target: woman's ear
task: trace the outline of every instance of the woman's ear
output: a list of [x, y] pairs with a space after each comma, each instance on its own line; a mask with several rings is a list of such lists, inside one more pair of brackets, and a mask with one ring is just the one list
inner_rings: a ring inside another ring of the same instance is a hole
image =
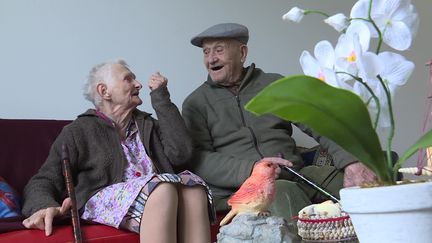
[[108, 100], [106, 99], [111, 99], [111, 95], [108, 92], [106, 84], [102, 83], [98, 83], [96, 87], [97, 92], [99, 96], [103, 99]]

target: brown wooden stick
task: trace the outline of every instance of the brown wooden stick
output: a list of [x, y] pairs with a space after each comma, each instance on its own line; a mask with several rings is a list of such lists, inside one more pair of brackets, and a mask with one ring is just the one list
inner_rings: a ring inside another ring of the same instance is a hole
[[73, 182], [71, 173], [69, 157], [69, 153], [66, 145], [64, 143], [62, 146], [62, 165], [63, 173], [65, 180], [68, 197], [71, 199], [72, 203], [71, 213], [73, 230], [74, 238], [74, 242], [77, 243], [81, 243], [82, 241], [82, 237], [81, 233], [79, 216], [77, 208], [77, 206]]

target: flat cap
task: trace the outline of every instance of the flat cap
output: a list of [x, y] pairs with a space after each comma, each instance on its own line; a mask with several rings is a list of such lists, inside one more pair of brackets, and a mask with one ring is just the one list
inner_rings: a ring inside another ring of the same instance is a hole
[[222, 23], [210, 27], [191, 39], [191, 44], [198, 47], [202, 47], [202, 43], [204, 39], [211, 38], [230, 38], [238, 40], [242, 43], [247, 44], [249, 37], [249, 35], [247, 27], [240, 24], [234, 23]]

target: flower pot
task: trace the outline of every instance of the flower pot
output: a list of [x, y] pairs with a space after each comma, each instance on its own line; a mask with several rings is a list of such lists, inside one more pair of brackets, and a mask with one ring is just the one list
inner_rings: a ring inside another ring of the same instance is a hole
[[361, 243], [374, 243], [378, 242], [383, 243], [389, 242], [390, 243], [404, 242], [429, 243], [432, 241], [432, 182], [422, 182], [390, 186], [367, 188], [345, 188], [340, 191], [341, 201], [342, 207], [351, 217], [357, 236]]

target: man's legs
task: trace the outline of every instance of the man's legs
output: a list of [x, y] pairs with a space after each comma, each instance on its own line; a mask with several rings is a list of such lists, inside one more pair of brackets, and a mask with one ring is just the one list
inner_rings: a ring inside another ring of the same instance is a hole
[[[344, 176], [342, 171], [333, 166], [324, 165], [326, 166], [307, 166], [300, 170], [300, 173], [310, 180], [323, 189], [327, 192], [339, 199], [339, 190], [343, 188], [343, 180]], [[295, 180], [299, 183], [298, 184], [308, 196], [312, 203], [318, 203], [332, 199], [323, 194], [299, 178]]]
[[[313, 203], [318, 203], [330, 199], [318, 191], [313, 187], [309, 185], [299, 178], [294, 178], [295, 182], [286, 180], [276, 180], [276, 197], [274, 201], [270, 206], [270, 210], [273, 216], [277, 216], [285, 218], [287, 221], [290, 231], [297, 233], [297, 220], [293, 219], [293, 217], [298, 216], [298, 212], [305, 207]], [[331, 194], [339, 199], [339, 191], [343, 186], [343, 173], [339, 170], [332, 166], [309, 166], [302, 169], [300, 173]]]
[[283, 217], [287, 222], [288, 227], [291, 232], [297, 233], [297, 225], [296, 227], [297, 220], [293, 219], [294, 216], [297, 216], [299, 211], [306, 206], [311, 204], [311, 202], [305, 193], [298, 185], [296, 182], [285, 180], [276, 180], [276, 197], [273, 203], [271, 204], [269, 209], [273, 217], [274, 216]]

